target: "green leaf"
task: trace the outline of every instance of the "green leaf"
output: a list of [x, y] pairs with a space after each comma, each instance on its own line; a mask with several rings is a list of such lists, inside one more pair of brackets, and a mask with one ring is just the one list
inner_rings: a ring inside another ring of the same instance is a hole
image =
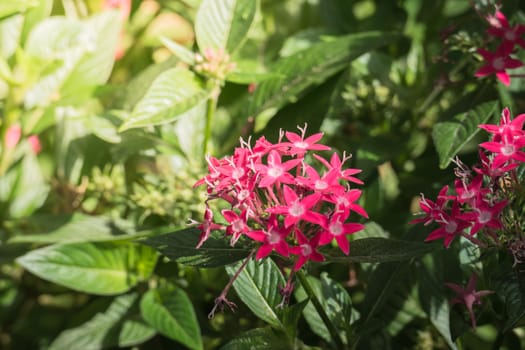
[[[248, 307], [258, 317], [274, 327], [279, 328], [283, 327], [276, 310], [277, 305], [282, 301], [282, 297], [279, 292], [280, 288], [284, 287], [286, 282], [281, 272], [272, 259], [265, 259], [261, 261], [250, 260], [246, 266], [235, 281], [233, 285], [239, 297]], [[237, 265], [227, 266], [226, 270], [230, 276], [234, 275], [242, 263], [237, 263]]]
[[33, 152], [29, 151], [25, 155], [20, 164], [20, 167], [11, 170], [17, 172], [15, 185], [9, 205], [9, 215], [14, 218], [26, 217], [30, 215], [44, 204], [49, 192], [49, 186], [43, 174], [36, 156]]
[[293, 340], [296, 338], [298, 329], [298, 322], [305, 308], [309, 304], [309, 299], [306, 299], [293, 305], [289, 305], [283, 308], [281, 320], [289, 340]]
[[200, 234], [200, 230], [193, 228], [189, 228], [171, 233], [145, 238], [138, 241], [140, 243], [145, 244], [154, 248], [167, 257], [182, 264], [198, 267], [216, 267], [228, 265], [244, 258], [249, 254], [250, 250], [245, 248], [231, 247], [225, 240], [216, 238], [212, 234], [205, 243], [198, 249], [196, 247], [199, 241]]
[[505, 304], [507, 314], [507, 318], [503, 332], [507, 332], [514, 328], [520, 320], [525, 317], [525, 272], [518, 270], [519, 268], [513, 269], [496, 280], [496, 291], [497, 295], [501, 296]]
[[44, 279], [81, 292], [103, 295], [113, 295], [126, 292], [140, 281], [146, 280], [151, 274], [156, 263], [157, 255], [155, 251], [148, 247], [127, 242], [116, 242], [59, 244], [31, 251], [15, 260], [26, 269], [36, 275]]
[[177, 58], [191, 66], [195, 65], [195, 54], [184, 46], [166, 37], [161, 37], [160, 40]]
[[[0, 21], [0, 56], [6, 59], [6, 62], [3, 62], [3, 71], [8, 67], [7, 62], [7, 58], [11, 57], [19, 46], [22, 32], [23, 24], [24, 19], [22, 15], [17, 15]], [[9, 75], [7, 75], [12, 81], [13, 79], [9, 71]], [[5, 73], [1, 75], [5, 75]]]
[[31, 217], [24, 221], [17, 223], [28, 229], [23, 232], [32, 232], [29, 234], [25, 233], [15, 236], [8, 241], [10, 243], [62, 243], [85, 242], [103, 241], [121, 239], [122, 232], [113, 227], [110, 218], [102, 216], [90, 216], [78, 213], [65, 215], [40, 215]]
[[440, 167], [443, 169], [449, 165], [453, 158], [465, 145], [469, 141], [470, 141], [479, 130], [478, 125], [488, 122], [499, 109], [499, 105], [498, 101], [490, 101], [479, 105], [469, 112], [460, 114], [455, 116], [452, 121], [443, 122], [435, 124], [432, 133], [433, 140], [440, 159]]
[[137, 292], [116, 297], [106, 310], [95, 314], [93, 318], [77, 327], [64, 330], [54, 341], [49, 348], [51, 350], [70, 349], [97, 350], [112, 347], [126, 347], [136, 345], [144, 342], [154, 336], [156, 332], [140, 318]]
[[[308, 87], [320, 84], [337, 72], [347, 67], [348, 63], [362, 54], [396, 40], [400, 36], [389, 33], [371, 32], [365, 32], [336, 38], [329, 41], [315, 44], [308, 48], [292, 55], [281, 59], [269, 70], [278, 76], [264, 81], [255, 90], [254, 97], [250, 105], [248, 114], [255, 117], [267, 110], [280, 108], [287, 103], [295, 101]], [[257, 129], [261, 130], [264, 126], [257, 125]]]
[[167, 337], [179, 342], [192, 349], [202, 349], [203, 347], [198, 323], [191, 301], [182, 289], [173, 287], [163, 287], [156, 289], [150, 289], [143, 297], [140, 304], [142, 316], [148, 323], [160, 333]]
[[450, 325], [450, 308], [449, 303], [443, 291], [443, 283], [441, 283], [434, 277], [433, 273], [423, 266], [418, 269], [419, 295], [421, 306], [428, 316], [431, 322], [443, 337], [451, 349], [457, 349], [456, 345], [452, 339]]
[[31, 8], [39, 5], [39, 0], [18, 0], [16, 1], [0, 1], [0, 19], [11, 16], [15, 14], [24, 12]]
[[195, 32], [198, 45], [202, 53], [206, 48], [220, 49], [224, 49], [227, 53], [231, 54], [241, 46], [251, 25], [257, 11], [258, 1], [254, 0], [225, 0], [221, 1], [211, 0], [203, 0], [196, 15], [195, 22]]
[[120, 131], [134, 128], [150, 126], [173, 122], [183, 114], [190, 111], [204, 102], [210, 94], [203, 87], [201, 80], [194, 74], [188, 70], [180, 68], [172, 68], [160, 74], [154, 81], [142, 99], [135, 106], [128, 120], [121, 126]]
[[327, 261], [336, 262], [366, 262], [370, 263], [398, 261], [406, 260], [426, 254], [434, 250], [436, 246], [429, 244], [416, 242], [376, 237], [358, 239], [351, 242], [349, 255], [344, 255], [340, 250], [332, 249], [326, 256]]
[[[350, 334], [350, 325], [355, 322], [358, 316], [356, 312], [352, 307], [352, 303], [350, 297], [346, 291], [340, 284], [329, 278], [327, 273], [322, 273], [320, 280], [312, 276], [308, 276], [308, 281], [326, 313], [335, 328], [339, 333], [339, 337], [346, 343], [348, 343]], [[307, 322], [314, 333], [329, 342], [332, 340], [331, 334], [316, 310], [311, 301], [304, 309], [303, 313]], [[307, 296], [305, 291], [302, 287], [298, 287], [295, 293], [298, 300], [303, 301], [307, 300]]]
[[114, 63], [114, 53], [116, 49], [120, 27], [119, 15], [114, 11], [106, 11], [82, 21], [58, 16], [48, 18], [39, 23], [31, 32], [27, 39], [25, 48], [28, 54], [38, 57], [45, 61], [49, 62], [49, 66], [42, 77], [27, 91], [24, 101], [25, 107], [46, 106], [59, 96], [63, 101], [67, 100], [74, 101], [84, 100], [91, 95], [93, 88], [97, 85], [105, 83], [109, 77]]
[[285, 335], [278, 331], [268, 327], [264, 328], [256, 328], [243, 333], [226, 344], [219, 350], [244, 350], [248, 349], [253, 350], [290, 350], [294, 348], [282, 339], [286, 339]]

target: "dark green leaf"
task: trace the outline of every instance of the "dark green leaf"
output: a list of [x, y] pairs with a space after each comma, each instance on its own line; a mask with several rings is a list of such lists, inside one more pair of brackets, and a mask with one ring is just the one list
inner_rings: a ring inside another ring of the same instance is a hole
[[171, 233], [146, 238], [139, 241], [140, 243], [148, 245], [156, 249], [162, 254], [173, 260], [182, 264], [199, 267], [216, 267], [228, 265], [244, 258], [249, 254], [250, 250], [244, 248], [232, 247], [224, 240], [213, 237], [213, 234], [198, 250], [196, 247], [199, 241], [200, 234], [200, 230], [193, 228], [189, 228]]
[[[282, 297], [279, 292], [280, 288], [284, 287], [286, 282], [281, 272], [272, 259], [265, 259], [261, 261], [250, 260], [246, 266], [235, 281], [233, 285], [239, 297], [250, 309], [257, 316], [274, 327], [279, 328], [283, 327], [277, 312], [277, 306], [282, 301]], [[229, 275], [233, 276], [240, 266], [241, 262], [231, 266], [227, 266], [226, 269]]]
[[349, 255], [345, 255], [338, 250], [332, 250], [326, 255], [327, 261], [340, 262], [366, 262], [370, 263], [398, 261], [406, 260], [426, 254], [434, 250], [435, 246], [428, 244], [416, 242], [374, 237], [352, 240]]
[[[339, 337], [346, 343], [348, 343], [350, 334], [350, 326], [356, 320], [358, 316], [356, 312], [352, 307], [352, 303], [350, 297], [345, 289], [340, 284], [329, 278], [327, 273], [322, 273], [320, 279], [310, 276], [307, 277], [316, 297], [320, 302], [328, 317], [337, 331], [339, 332]], [[311, 301], [304, 309], [303, 313], [307, 322], [314, 333], [315, 333], [325, 340], [331, 342], [332, 338], [330, 333]], [[306, 291], [301, 287], [298, 287], [295, 294], [298, 300], [303, 301], [307, 299]]]
[[[334, 74], [347, 66], [349, 62], [366, 52], [387, 44], [399, 38], [399, 36], [390, 33], [368, 32], [349, 35], [313, 45], [309, 48], [280, 60], [272, 67], [271, 71], [279, 76], [263, 81], [256, 89], [248, 114], [255, 117], [266, 111], [279, 109], [286, 103], [295, 101], [307, 88], [321, 83]], [[265, 125], [257, 125], [257, 130], [262, 130]]]
[[149, 290], [142, 298], [140, 306], [142, 315], [146, 322], [160, 333], [170, 338], [183, 344], [189, 348], [198, 350], [203, 348], [199, 327], [191, 301], [182, 289], [173, 287], [161, 287], [161, 288]]
[[142, 280], [149, 278], [156, 263], [157, 255], [155, 251], [148, 247], [128, 242], [116, 242], [59, 244], [31, 251], [17, 259], [18, 263], [31, 272], [42, 278], [78, 291], [102, 295], [113, 295], [125, 292]]
[[271, 328], [256, 328], [243, 333], [226, 344], [219, 350], [244, 350], [248, 349], [253, 350], [290, 350], [294, 348], [284, 341], [285, 335]]
[[134, 293], [116, 297], [109, 307], [105, 311], [97, 313], [94, 317], [85, 323], [75, 328], [64, 330], [48, 348], [52, 350], [69, 349], [97, 350], [112, 347], [126, 347], [136, 345], [142, 343], [152, 337], [156, 332], [140, 318], [138, 306], [138, 294]]
[[507, 313], [507, 319], [505, 324], [504, 333], [514, 328], [519, 321], [525, 317], [525, 272], [514, 269], [497, 279], [496, 290], [497, 295], [501, 296], [504, 302]]
[[471, 111], [455, 116], [452, 121], [438, 123], [434, 126], [432, 134], [433, 140], [440, 159], [440, 167], [443, 169], [449, 165], [453, 158], [463, 147], [468, 141], [472, 139], [479, 130], [478, 125], [489, 121], [499, 109], [499, 103], [496, 101], [490, 101], [479, 105]]

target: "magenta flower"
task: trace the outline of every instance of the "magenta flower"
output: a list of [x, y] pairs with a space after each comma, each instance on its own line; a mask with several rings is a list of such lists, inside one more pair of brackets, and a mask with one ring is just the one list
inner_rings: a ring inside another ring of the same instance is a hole
[[525, 152], [521, 151], [520, 149], [525, 146], [525, 136], [523, 136], [516, 138], [511, 135], [510, 132], [506, 132], [506, 133], [502, 135], [502, 139], [498, 142], [492, 141], [481, 143], [480, 146], [489, 151], [493, 153], [495, 156], [492, 162], [493, 167], [497, 168], [503, 165], [508, 161], [525, 162]]
[[457, 293], [456, 297], [450, 301], [450, 305], [460, 304], [464, 304], [468, 311], [471, 321], [472, 326], [475, 330], [476, 326], [476, 321], [473, 310], [473, 305], [481, 305], [481, 297], [494, 293], [488, 290], [476, 291], [475, 289], [477, 281], [477, 275], [473, 274], [470, 278], [466, 287], [465, 288], [460, 285], [452, 283], [445, 283], [446, 286], [450, 288]]
[[479, 69], [475, 74], [476, 77], [484, 77], [493, 74], [505, 85], [508, 86], [510, 85], [510, 77], [506, 70], [511, 69], [518, 68], [524, 65], [521, 61], [514, 59], [509, 56], [511, 52], [504, 46], [500, 46], [497, 51], [493, 53], [481, 48], [477, 50], [480, 55], [486, 60], [486, 64]]
[[330, 243], [334, 238], [342, 251], [348, 256], [350, 248], [349, 242], [346, 236], [355, 233], [364, 229], [364, 225], [357, 223], [344, 223], [347, 218], [343, 213], [335, 213], [330, 219], [325, 221], [325, 223], [321, 226], [325, 229], [321, 233], [320, 237], [319, 244], [322, 245]]
[[[220, 158], [208, 157], [208, 174], [198, 181], [195, 186], [204, 185], [207, 191], [206, 209], [203, 223], [197, 223], [201, 233], [199, 248], [209, 236], [212, 230], [222, 230], [230, 237], [232, 246], [240, 239], [249, 239], [256, 243], [256, 259], [262, 259], [275, 252], [284, 257], [292, 258], [296, 270], [309, 260], [323, 261], [322, 253], [316, 251], [322, 236], [324, 245], [334, 239], [347, 254], [350, 248], [346, 236], [362, 229], [364, 225], [348, 221], [352, 210], [367, 219], [367, 212], [357, 204], [362, 191], [350, 188], [349, 182], [363, 183], [352, 175], [359, 173], [360, 169], [343, 169], [343, 163], [348, 159], [345, 155], [342, 162], [335, 153], [328, 162], [313, 152], [331, 149], [319, 143], [323, 133], [319, 133], [306, 137], [306, 128], [299, 128], [301, 134], [281, 132], [278, 143], [272, 143], [262, 136], [252, 145], [247, 141], [241, 140], [241, 145], [235, 149], [233, 155]], [[227, 207], [220, 212], [226, 224], [213, 223], [213, 213], [207, 204], [213, 200], [221, 200], [227, 203]], [[313, 157], [305, 157], [310, 154], [321, 161], [326, 168], [322, 175], [312, 166], [306, 163]], [[286, 134], [287, 142], [280, 141]]]
[[449, 247], [454, 238], [462, 234], [466, 228], [470, 227], [470, 223], [462, 219], [460, 214], [460, 208], [457, 201], [453, 203], [450, 215], [444, 212], [440, 214], [440, 219], [435, 220], [440, 226], [439, 228], [433, 231], [429, 234], [425, 240], [426, 242], [442, 238], [444, 239], [444, 245], [447, 249]]
[[442, 218], [444, 213], [446, 215], [444, 211], [447, 204], [449, 200], [454, 199], [454, 197], [447, 194], [449, 186], [444, 186], [440, 191], [437, 198], [435, 202], [426, 198], [421, 193], [421, 198], [418, 204], [425, 214], [425, 216], [420, 218], [415, 219], [410, 222], [412, 224], [422, 222], [427, 225]]
[[508, 202], [505, 200], [498, 202], [492, 205], [480, 199], [478, 199], [473, 207], [471, 212], [466, 213], [462, 215], [462, 219], [469, 221], [473, 224], [470, 230], [470, 234], [471, 236], [475, 234], [483, 228], [502, 229], [502, 224], [499, 218], [500, 212], [504, 209]]
[[519, 136], [525, 136], [525, 132], [523, 130], [523, 125], [525, 121], [525, 114], [521, 114], [512, 119], [509, 108], [504, 108], [502, 112], [500, 121], [499, 125], [487, 124], [480, 124], [479, 127], [494, 135], [492, 141], [500, 142], [503, 134], [508, 133], [514, 137]]
[[274, 250], [284, 257], [289, 257], [289, 246], [286, 240], [291, 231], [291, 228], [281, 228], [275, 215], [271, 215], [268, 221], [268, 230], [259, 230], [246, 233], [246, 235], [255, 240], [263, 243], [258, 249], [256, 256], [257, 260], [264, 258], [270, 254]]
[[320, 262], [325, 260], [323, 255], [322, 255], [316, 250], [319, 245], [319, 241], [320, 237], [319, 235], [314, 236], [310, 241], [304, 234], [297, 230], [295, 233], [299, 246], [294, 247], [290, 248], [290, 253], [294, 254], [299, 256], [294, 267], [294, 271], [298, 270], [309, 260], [313, 261]]
[[295, 224], [300, 220], [304, 220], [313, 223], [319, 224], [324, 221], [324, 216], [320, 214], [310, 210], [313, 206], [317, 204], [321, 198], [321, 194], [317, 193], [312, 194], [301, 199], [290, 187], [285, 185], [284, 188], [284, 198], [287, 205], [279, 205], [266, 209], [269, 213], [286, 215], [284, 221], [285, 227], [289, 227]]
[[259, 187], [267, 187], [271, 186], [275, 184], [285, 183], [290, 184], [294, 182], [294, 178], [288, 171], [293, 168], [297, 166], [301, 161], [300, 159], [289, 160], [283, 163], [281, 162], [281, 158], [280, 154], [276, 150], [272, 150], [268, 156], [268, 165], [260, 164], [255, 165], [255, 169], [260, 173], [261, 179], [259, 183]]
[[515, 45], [518, 45], [525, 49], [525, 41], [521, 38], [525, 32], [525, 26], [520, 24], [511, 27], [508, 21], [503, 13], [498, 10], [495, 15], [490, 22], [493, 25], [486, 32], [491, 35], [502, 39], [502, 45], [505, 45], [509, 51], [512, 51]]

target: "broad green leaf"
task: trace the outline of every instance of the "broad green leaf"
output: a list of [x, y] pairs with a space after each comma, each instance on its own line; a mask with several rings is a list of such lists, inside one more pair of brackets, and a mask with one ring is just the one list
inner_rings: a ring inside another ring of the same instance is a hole
[[16, 52], [16, 48], [21, 44], [19, 43], [22, 31], [24, 17], [21, 15], [17, 15], [10, 18], [6, 19], [0, 21], [0, 56], [6, 59], [10, 57]]
[[216, 267], [228, 265], [244, 258], [249, 254], [250, 250], [245, 248], [231, 247], [225, 240], [216, 238], [212, 235], [208, 239], [200, 248], [196, 248], [199, 241], [200, 231], [194, 228], [190, 228], [170, 233], [141, 239], [139, 243], [145, 244], [154, 248], [167, 257], [182, 264], [198, 267]]
[[497, 279], [496, 286], [496, 291], [497, 295], [501, 296], [505, 304], [505, 308], [507, 313], [507, 318], [504, 330], [506, 332], [512, 330], [520, 320], [525, 317], [525, 272], [518, 270], [519, 268], [513, 269], [506, 274]]
[[39, 2], [38, 0], [18, 0], [14, 1], [0, 1], [0, 20], [6, 17], [11, 16], [15, 14], [24, 12], [33, 7], [38, 6]]
[[50, 16], [53, 6], [53, 0], [37, 0], [38, 5], [29, 9], [24, 15], [24, 23], [21, 38], [22, 45], [31, 31], [37, 24], [46, 18]]
[[32, 151], [27, 151], [19, 167], [10, 170], [17, 173], [12, 195], [10, 199], [8, 212], [10, 217], [15, 218], [25, 217], [30, 215], [36, 210], [42, 206], [48, 195], [49, 191], [49, 186], [43, 174], [36, 156]]
[[182, 289], [174, 287], [162, 287], [157, 289], [151, 289], [143, 296], [140, 304], [142, 316], [146, 321], [150, 325], [160, 333], [167, 337], [179, 342], [191, 349], [202, 349], [203, 347], [198, 323], [191, 301]]
[[[352, 307], [352, 303], [350, 297], [345, 289], [340, 284], [329, 278], [327, 273], [322, 273], [320, 279], [310, 276], [307, 277], [309, 283], [331, 322], [335, 328], [339, 333], [340, 338], [347, 344], [350, 340], [350, 325], [355, 322], [358, 316], [356, 312]], [[307, 322], [314, 333], [329, 342], [333, 340], [330, 333], [311, 301], [304, 309], [303, 313]], [[306, 300], [308, 296], [302, 287], [297, 287], [295, 294], [298, 300], [302, 301]]]
[[[261, 261], [250, 260], [233, 284], [235, 290], [240, 298], [256, 316], [276, 328], [283, 328], [277, 312], [277, 306], [282, 302], [282, 297], [279, 292], [280, 288], [284, 287], [286, 282], [281, 272], [275, 263], [270, 259], [265, 259]], [[234, 265], [227, 266], [226, 270], [230, 276], [234, 275], [242, 263], [240, 262]]]
[[356, 239], [350, 243], [350, 251], [349, 255], [345, 255], [338, 250], [333, 249], [326, 256], [327, 261], [338, 262], [365, 262], [372, 263], [397, 261], [406, 260], [426, 254], [434, 250], [436, 246], [418, 242], [375, 237]]
[[454, 117], [452, 121], [437, 123], [434, 127], [432, 133], [433, 140], [440, 159], [440, 167], [443, 169], [449, 165], [453, 158], [465, 145], [469, 141], [470, 141], [479, 130], [478, 125], [488, 122], [499, 110], [499, 103], [496, 101], [490, 101], [479, 105], [469, 112], [460, 114]]
[[139, 282], [147, 279], [151, 274], [156, 263], [157, 255], [153, 249], [132, 243], [115, 241], [115, 242], [61, 244], [54, 245], [32, 251], [15, 260], [26, 269], [41, 278], [81, 292], [103, 295], [113, 295], [122, 293], [127, 291]]
[[39, 23], [31, 32], [27, 39], [25, 49], [29, 54], [54, 63], [45, 73], [27, 92], [24, 102], [27, 109], [37, 106], [46, 106], [58, 97], [73, 101], [85, 100], [95, 86], [106, 82], [111, 72], [121, 24], [115, 11], [106, 11], [81, 21], [63, 17], [50, 17]]
[[195, 54], [184, 46], [166, 37], [162, 37], [160, 40], [177, 58], [191, 66], [195, 65]]
[[203, 87], [201, 80], [194, 74], [188, 70], [180, 68], [172, 68], [160, 74], [154, 81], [144, 96], [135, 106], [128, 120], [121, 126], [120, 131], [134, 128], [150, 126], [173, 122], [183, 114], [190, 111], [206, 101], [209, 94]]
[[50, 346], [49, 350], [72, 349], [95, 350], [116, 347], [126, 347], [141, 344], [155, 335], [156, 331], [148, 325], [140, 318], [137, 292], [116, 297], [106, 310], [95, 314], [93, 318], [77, 327], [62, 331]]
[[[396, 40], [399, 36], [391, 33], [365, 32], [336, 38], [332, 40], [315, 44], [308, 48], [292, 55], [281, 59], [269, 70], [278, 75], [263, 82], [256, 89], [248, 114], [255, 117], [267, 110], [280, 108], [287, 103], [295, 101], [309, 87], [320, 84], [337, 72], [347, 67], [349, 62], [367, 52]], [[262, 129], [265, 125], [257, 125], [258, 130]]]
[[123, 232], [115, 227], [113, 222], [109, 217], [99, 216], [90, 216], [78, 213], [65, 215], [40, 215], [31, 217], [24, 221], [17, 223], [28, 229], [23, 232], [31, 232], [30, 234], [24, 233], [15, 236], [9, 240], [9, 243], [20, 243], [24, 242], [31, 243], [64, 243], [104, 241], [127, 238], [127, 236], [122, 236]]
[[195, 20], [195, 32], [198, 45], [201, 52], [209, 48], [218, 49], [222, 49], [231, 54], [241, 46], [251, 25], [256, 13], [258, 4], [258, 0], [224, 0], [220, 1], [212, 0], [203, 0], [199, 8]]
[[241, 334], [220, 348], [220, 350], [244, 350], [248, 349], [253, 350], [290, 350], [294, 348], [284, 340], [287, 339], [283, 333], [271, 328], [267, 327], [265, 328], [258, 328], [250, 330]]

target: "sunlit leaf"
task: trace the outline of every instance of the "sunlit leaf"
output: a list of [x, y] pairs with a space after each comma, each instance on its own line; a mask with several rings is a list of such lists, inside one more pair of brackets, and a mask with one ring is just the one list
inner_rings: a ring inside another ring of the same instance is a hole
[[203, 87], [201, 80], [194, 74], [188, 70], [180, 68], [173, 68], [161, 73], [153, 82], [144, 96], [135, 106], [130, 116], [121, 127], [120, 131], [134, 128], [150, 126], [173, 122], [183, 114], [188, 112], [197, 107], [205, 101], [209, 94]]
[[56, 283], [81, 292], [103, 295], [113, 295], [125, 292], [142, 280], [149, 278], [156, 263], [157, 255], [155, 251], [148, 247], [127, 242], [103, 242], [99, 243], [84, 243], [58, 244], [31, 251], [17, 259], [17, 262], [29, 271], [43, 279]]
[[198, 45], [201, 52], [208, 48], [219, 49], [223, 49], [230, 54], [241, 46], [251, 25], [257, 9], [258, 4], [258, 0], [224, 0], [220, 1], [212, 0], [203, 0], [197, 13], [195, 21], [195, 32]]

